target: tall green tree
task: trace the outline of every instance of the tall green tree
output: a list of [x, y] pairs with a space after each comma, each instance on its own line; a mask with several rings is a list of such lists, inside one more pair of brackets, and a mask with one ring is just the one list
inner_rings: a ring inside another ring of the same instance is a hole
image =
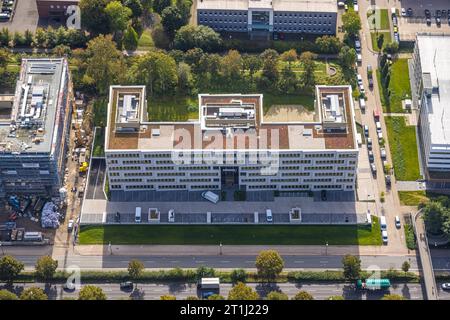
[[171, 0], [153, 0], [152, 7], [155, 12], [159, 14], [161, 14], [163, 10], [171, 5]]
[[140, 0], [127, 0], [123, 1], [123, 4], [130, 9], [131, 9], [132, 13], [132, 17], [136, 18], [140, 17], [143, 13], [143, 5]]
[[231, 84], [236, 81], [240, 79], [241, 75], [242, 65], [242, 58], [240, 54], [237, 50], [229, 50], [227, 54], [222, 58], [221, 63], [221, 71], [225, 81]]
[[344, 277], [348, 280], [355, 280], [359, 278], [361, 273], [361, 261], [357, 256], [351, 255], [345, 255], [342, 260], [343, 267], [344, 271]]
[[194, 87], [194, 79], [191, 70], [191, 68], [187, 63], [181, 62], [177, 65], [178, 86], [178, 90], [181, 94], [185, 95], [189, 95], [191, 94]]
[[315, 84], [315, 73], [314, 75], [315, 67], [315, 63], [314, 59], [316, 58], [315, 54], [314, 54], [310, 52], [303, 52], [300, 57], [300, 61], [303, 69], [302, 72], [300, 81], [303, 88], [308, 89], [312, 88]]
[[340, 63], [343, 68], [348, 69], [353, 69], [356, 62], [357, 55], [355, 49], [347, 46], [343, 46], [340, 51], [338, 57]]
[[5, 289], [1, 289], [3, 290], [0, 290], [0, 301], [13, 300], [18, 300], [18, 296], [15, 294]]
[[148, 96], [152, 97], [164, 95], [169, 95], [175, 93], [178, 84], [177, 67], [174, 59], [170, 56], [162, 51], [154, 50], [156, 51], [151, 51], [144, 55], [138, 57], [132, 65], [130, 69], [130, 77], [134, 83], [145, 84], [147, 87]]
[[194, 48], [200, 48], [206, 52], [215, 52], [220, 50], [222, 46], [222, 41], [220, 35], [208, 26], [201, 25], [197, 26], [191, 25], [184, 25], [176, 32], [174, 40], [174, 48], [185, 51]]
[[337, 54], [342, 46], [342, 42], [338, 38], [334, 36], [330, 36], [326, 35], [321, 37], [316, 38], [315, 43], [320, 53], [329, 54]]
[[250, 77], [250, 79], [252, 82], [255, 74], [255, 73], [261, 69], [262, 63], [261, 59], [258, 56], [250, 54], [247, 54], [243, 56], [243, 65], [246, 70], [247, 70]]
[[255, 291], [250, 287], [241, 282], [239, 282], [229, 291], [228, 300], [257, 300], [260, 298], [257, 292]]
[[288, 66], [290, 70], [291, 68], [291, 64], [297, 60], [299, 58], [295, 49], [290, 49], [290, 50], [283, 52], [280, 57], [281, 60], [288, 63]]
[[259, 55], [262, 61], [262, 73], [259, 79], [259, 86], [263, 89], [267, 89], [273, 87], [277, 82], [279, 78], [278, 62], [279, 56], [275, 50], [271, 49], [267, 49]]
[[359, 16], [358, 13], [357, 13], [352, 10], [348, 11], [342, 15], [343, 28], [346, 33], [351, 36], [358, 34], [361, 28], [361, 21]]
[[24, 264], [12, 256], [8, 255], [4, 256], [0, 259], [0, 279], [9, 282], [7, 283], [12, 283], [14, 280], [20, 273], [24, 268]]
[[408, 261], [404, 261], [402, 265], [402, 271], [406, 272], [405, 273], [405, 274], [409, 271], [410, 267], [410, 263]]
[[48, 297], [42, 289], [37, 287], [30, 287], [23, 290], [20, 296], [20, 300], [48, 300]]
[[161, 18], [161, 23], [166, 33], [170, 38], [170, 39], [174, 39], [175, 33], [183, 26], [188, 22], [183, 14], [182, 9], [176, 6], [171, 6], [167, 7], [162, 11]]
[[259, 276], [265, 279], [273, 279], [277, 277], [282, 271], [284, 266], [284, 262], [278, 252], [274, 250], [265, 250], [260, 252], [256, 259], [255, 263], [257, 270]]
[[106, 295], [101, 288], [93, 285], [85, 285], [80, 289], [78, 299], [81, 300], [105, 300], [107, 299]]
[[377, 39], [377, 46], [380, 52], [382, 50], [384, 42], [384, 35], [385, 34], [382, 33], [378, 34]]
[[105, 36], [101, 35], [89, 41], [86, 50], [86, 58], [87, 56], [85, 77], [94, 84], [98, 93], [105, 95], [108, 91], [111, 84], [123, 83], [125, 79], [125, 70], [126, 68], [124, 59], [122, 53], [116, 48], [116, 44], [112, 41], [112, 37], [109, 35]]
[[143, 263], [141, 261], [137, 260], [133, 259], [135, 260], [131, 260], [128, 265], [128, 273], [131, 279], [135, 280], [135, 281], [139, 279], [141, 276], [144, 269], [145, 268]]
[[111, 31], [116, 32], [125, 30], [130, 19], [132, 15], [131, 9], [125, 6], [119, 1], [113, 1], [108, 3], [105, 9], [105, 13], [107, 14], [109, 20], [110, 28], [111, 26]]
[[434, 201], [430, 201], [424, 206], [423, 211], [423, 219], [424, 219], [427, 231], [433, 234], [438, 234], [443, 232], [442, 228], [445, 221], [446, 221], [449, 214], [447, 209], [440, 202]]
[[79, 5], [81, 13], [81, 20], [82, 26], [95, 35], [98, 34], [106, 34], [110, 32], [109, 18], [105, 10], [106, 6], [112, 0], [80, 0]]
[[38, 259], [35, 266], [35, 273], [37, 278], [46, 281], [48, 281], [53, 278], [54, 275], [58, 266], [58, 262], [57, 260], [53, 260], [50, 256], [43, 256]]
[[139, 39], [138, 40], [138, 35], [137, 33], [131, 25], [130, 24], [127, 28], [126, 32], [124, 34], [123, 41], [123, 45], [126, 50], [134, 50], [137, 48]]

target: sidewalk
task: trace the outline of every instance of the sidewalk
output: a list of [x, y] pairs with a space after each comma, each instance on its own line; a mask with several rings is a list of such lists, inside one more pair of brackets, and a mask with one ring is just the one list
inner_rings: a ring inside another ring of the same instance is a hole
[[[223, 255], [231, 255], [236, 256], [243, 255], [258, 255], [261, 250], [275, 250], [282, 255], [294, 255], [302, 256], [309, 255], [313, 256], [330, 255], [343, 255], [347, 254], [360, 255], [403, 256], [415, 256], [414, 251], [402, 250], [393, 250], [385, 246], [329, 246], [326, 249], [325, 245], [321, 246], [262, 246], [252, 245], [242, 246], [231, 245], [229, 246], [225, 245], [221, 247]], [[109, 255], [111, 250], [114, 255], [125, 256], [135, 255], [138, 256], [196, 256], [203, 255], [207, 256], [216, 255], [220, 250], [219, 246], [203, 245], [191, 245], [187, 246], [181, 245], [112, 245], [111, 249], [106, 245], [81, 245], [68, 249], [69, 255], [92, 256]], [[58, 247], [54, 249], [53, 255], [61, 255], [65, 253], [66, 249]]]

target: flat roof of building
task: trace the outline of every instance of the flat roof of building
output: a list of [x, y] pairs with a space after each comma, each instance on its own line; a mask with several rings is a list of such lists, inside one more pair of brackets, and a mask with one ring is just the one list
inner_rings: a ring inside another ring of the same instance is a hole
[[417, 34], [417, 43], [419, 50], [424, 87], [429, 86], [433, 87], [431, 96], [427, 99], [428, 111], [429, 109], [428, 117], [431, 139], [431, 143], [435, 145], [450, 145], [450, 49], [450, 35]]
[[[199, 94], [199, 119], [195, 121], [177, 122], [157, 122], [147, 119], [147, 113], [145, 99], [145, 86], [111, 86], [110, 91], [110, 98], [108, 108], [108, 125], [105, 145], [106, 151], [124, 150], [158, 151], [182, 149], [191, 150], [203, 150], [207, 149], [224, 150], [254, 150], [258, 149], [287, 150], [333, 150], [337, 149], [352, 150], [357, 148], [351, 86], [316, 86], [316, 107], [317, 116], [313, 121], [301, 122], [270, 122], [264, 120], [263, 111], [263, 94]], [[123, 95], [135, 94], [140, 91], [141, 116], [139, 125], [124, 128], [116, 121], [118, 96]]]
[[337, 12], [337, 2], [334, 0], [260, 0], [202, 0], [197, 2], [197, 9], [210, 10], [243, 10], [247, 11], [249, 9], [272, 9], [275, 11], [300, 12]]
[[22, 60], [20, 75], [16, 85], [15, 95], [10, 118], [9, 120], [0, 122], [0, 152], [17, 152], [22, 153], [33, 152], [50, 152], [52, 147], [52, 143], [54, 136], [55, 120], [57, 115], [58, 107], [60, 103], [61, 85], [65, 80], [65, 75], [64, 68], [67, 68], [67, 62], [62, 58], [49, 59], [47, 58], [31, 58]]

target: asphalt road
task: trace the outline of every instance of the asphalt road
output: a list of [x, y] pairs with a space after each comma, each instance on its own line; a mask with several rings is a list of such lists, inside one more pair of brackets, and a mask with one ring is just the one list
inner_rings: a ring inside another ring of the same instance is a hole
[[[204, 265], [215, 268], [255, 268], [255, 264], [256, 256], [231, 256], [227, 255], [223, 256], [218, 255], [214, 256], [148, 256], [142, 257], [118, 255], [109, 255], [105, 256], [78, 256], [58, 257], [59, 267], [75, 265], [83, 269], [98, 269], [127, 268], [130, 260], [134, 259], [138, 259], [142, 261], [146, 268], [172, 268], [176, 267], [187, 268], [194, 268]], [[342, 256], [292, 256], [282, 255], [285, 263], [285, 268], [298, 269], [342, 269]], [[400, 269], [403, 262], [409, 259], [402, 256], [361, 256], [362, 264], [363, 268], [370, 268], [390, 269], [388, 268]], [[36, 260], [40, 257], [36, 256], [16, 256], [15, 257], [24, 263], [26, 267], [34, 267]], [[436, 258], [436, 265], [449, 270], [450, 259], [446, 258]], [[411, 267], [411, 271], [418, 271], [417, 263], [415, 258], [410, 258]]]
[[[341, 295], [350, 300], [375, 300], [380, 299], [385, 293], [399, 294], [411, 300], [423, 300], [421, 284], [394, 284], [388, 291], [372, 292], [355, 291], [351, 285], [339, 283], [330, 284], [304, 283], [288, 283], [270, 284], [250, 283], [249, 285], [255, 289], [259, 293], [261, 297], [265, 297], [269, 292], [275, 290], [285, 292], [291, 299], [299, 290], [304, 290], [313, 295], [315, 299], [320, 300], [326, 299], [330, 296], [335, 295]], [[159, 300], [161, 295], [175, 295], [179, 301], [189, 296], [196, 296], [197, 292], [196, 285], [184, 283], [160, 284], [138, 284], [137, 288], [132, 291], [121, 291], [118, 283], [113, 284], [95, 284], [101, 287], [109, 299], [114, 300], [129, 298], [143, 300]], [[78, 294], [78, 290], [68, 292], [63, 289], [61, 284], [50, 286], [43, 284], [30, 284], [17, 284], [13, 288], [16, 293], [20, 294], [24, 287], [37, 286], [43, 288], [46, 292], [50, 299], [61, 299], [69, 297], [76, 298]], [[232, 284], [222, 284], [220, 294], [227, 297]], [[445, 299], [450, 299], [450, 293], [446, 293]]]

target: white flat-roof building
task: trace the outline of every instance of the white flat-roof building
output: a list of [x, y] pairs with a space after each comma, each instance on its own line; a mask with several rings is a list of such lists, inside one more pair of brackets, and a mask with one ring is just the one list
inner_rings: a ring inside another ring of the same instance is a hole
[[201, 0], [197, 2], [197, 24], [206, 25], [217, 31], [232, 32], [248, 32], [249, 34], [260, 33], [285, 33], [314, 34], [323, 35], [336, 33], [337, 3], [335, 0]]
[[[294, 122], [274, 122], [263, 119], [263, 94], [199, 94], [199, 119], [195, 121], [177, 122], [155, 122], [148, 118], [144, 86], [111, 86], [108, 109], [108, 124], [105, 137], [105, 151], [109, 185], [113, 197], [115, 192], [177, 190], [199, 191], [206, 190], [220, 190], [225, 186], [247, 191], [272, 190], [290, 191], [353, 190], [355, 186], [358, 152], [351, 86], [317, 86], [315, 106], [310, 118]], [[137, 108], [129, 122], [123, 118], [123, 111], [127, 96], [132, 96]]]
[[420, 107], [420, 117], [419, 122], [421, 134], [421, 139], [425, 163], [429, 172], [434, 171], [450, 171], [450, 35], [444, 35], [418, 34], [416, 37], [416, 43], [413, 56], [414, 84]]

